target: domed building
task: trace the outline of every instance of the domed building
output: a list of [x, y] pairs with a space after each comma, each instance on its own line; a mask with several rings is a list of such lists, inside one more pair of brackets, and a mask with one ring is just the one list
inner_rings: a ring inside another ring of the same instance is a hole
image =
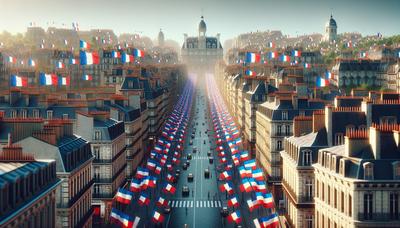
[[196, 71], [203, 72], [208, 69], [213, 69], [215, 63], [219, 60], [223, 58], [223, 50], [222, 46], [220, 42], [220, 34], [218, 34], [214, 37], [210, 37], [206, 35], [207, 30], [207, 26], [204, 20], [203, 15], [200, 22], [198, 26], [198, 36], [188, 37], [188, 35], [184, 33], [184, 42], [182, 48], [181, 54], [183, 62], [187, 64], [189, 69], [192, 69]]
[[330, 17], [330, 18], [326, 24], [325, 27], [325, 33], [324, 40], [328, 42], [332, 42], [337, 40], [337, 24], [335, 20], [333, 18], [332, 13]]

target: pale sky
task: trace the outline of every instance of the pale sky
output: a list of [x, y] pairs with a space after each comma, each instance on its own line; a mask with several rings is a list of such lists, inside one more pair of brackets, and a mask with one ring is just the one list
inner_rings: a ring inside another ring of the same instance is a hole
[[0, 0], [0, 31], [5, 30], [15, 33], [25, 31], [30, 22], [34, 22], [39, 26], [47, 28], [47, 22], [51, 25], [54, 21], [56, 27], [61, 27], [63, 22], [71, 29], [71, 22], [78, 22], [81, 30], [87, 30], [93, 28], [113, 29], [117, 34], [124, 33], [140, 33], [155, 39], [161, 27], [167, 39], [173, 39], [180, 43], [183, 41], [183, 32], [195, 36], [202, 11], [207, 25], [207, 35], [211, 36], [220, 33], [222, 41], [231, 38], [241, 33], [259, 30], [279, 30], [291, 36], [314, 33], [323, 33], [325, 23], [332, 12], [337, 23], [339, 33], [357, 31], [365, 35], [380, 32], [385, 36], [396, 34], [400, 34], [400, 0], [261, 0], [133, 0]]

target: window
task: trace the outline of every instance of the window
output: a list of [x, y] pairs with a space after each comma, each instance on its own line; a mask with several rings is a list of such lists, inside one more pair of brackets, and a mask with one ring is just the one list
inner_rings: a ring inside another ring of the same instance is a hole
[[277, 150], [280, 150], [278, 151], [282, 150], [282, 142], [283, 141], [279, 140], [277, 142]]
[[63, 118], [64, 120], [68, 120], [69, 116], [68, 118], [68, 114], [63, 114]]
[[399, 218], [399, 194], [396, 192], [391, 192], [390, 195], [390, 203], [389, 201], [390, 207], [390, 218], [398, 220]]
[[353, 125], [347, 125], [346, 128], [346, 132], [351, 132], [355, 130], [355, 126]]
[[342, 190], [341, 195], [341, 212], [344, 213], [344, 193]]
[[313, 228], [313, 215], [311, 214], [307, 214], [305, 220], [306, 220], [306, 224], [305, 227], [308, 228]]
[[40, 118], [40, 113], [38, 109], [34, 109], [33, 112], [33, 118]]
[[286, 125], [285, 128], [285, 135], [290, 135], [290, 125]]
[[372, 219], [373, 215], [372, 213], [373, 211], [373, 194], [371, 193], [365, 193], [364, 196], [364, 219], [367, 220]]
[[100, 159], [100, 148], [96, 146], [97, 147], [93, 147], [93, 148], [95, 159]]
[[312, 162], [312, 151], [310, 150], [307, 150], [303, 151], [303, 160], [304, 166], [310, 166]]
[[364, 179], [367, 180], [373, 180], [374, 177], [373, 172], [373, 164], [369, 162], [367, 162], [363, 164], [364, 170]]
[[133, 88], [133, 81], [129, 81], [128, 83], [128, 87], [131, 88]]
[[288, 120], [288, 112], [286, 111], [282, 111], [282, 120]]
[[397, 123], [396, 118], [395, 116], [384, 116], [380, 118], [380, 124], [395, 124]]
[[277, 134], [278, 136], [282, 135], [282, 127], [283, 126], [279, 125], [277, 127]]
[[299, 110], [299, 116], [305, 116], [305, 110]]
[[306, 184], [305, 182], [306, 188], [306, 197], [308, 201], [311, 201], [313, 198], [313, 182], [311, 178], [307, 179], [306, 180]]
[[47, 119], [52, 119], [53, 117], [53, 111], [51, 110], [47, 110]]
[[27, 110], [23, 109], [22, 111], [21, 109], [21, 118], [26, 119], [27, 117]]
[[343, 133], [336, 133], [335, 136], [335, 145], [340, 145], [344, 144], [344, 138]]
[[101, 132], [99, 131], [95, 131], [95, 134], [94, 139], [96, 140], [100, 140], [101, 138]]
[[399, 180], [400, 178], [400, 162], [398, 161], [394, 162], [393, 163], [393, 177], [395, 180]]
[[11, 118], [17, 118], [17, 111], [15, 110], [11, 110], [10, 115]]

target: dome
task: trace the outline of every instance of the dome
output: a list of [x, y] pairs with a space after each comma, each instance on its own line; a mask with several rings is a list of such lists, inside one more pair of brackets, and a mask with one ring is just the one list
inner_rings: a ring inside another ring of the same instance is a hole
[[199, 24], [199, 32], [205, 33], [207, 28], [206, 27], [206, 23], [204, 22], [204, 18], [202, 15], [201, 20]]
[[327, 28], [328, 26], [331, 27], [337, 27], [336, 21], [334, 20], [332, 14], [329, 20], [326, 24]]

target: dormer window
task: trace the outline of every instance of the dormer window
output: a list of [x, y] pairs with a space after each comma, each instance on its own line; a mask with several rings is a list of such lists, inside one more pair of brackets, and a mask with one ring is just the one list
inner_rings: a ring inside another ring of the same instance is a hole
[[16, 118], [17, 116], [17, 111], [15, 110], [11, 110], [10, 115], [11, 118]]
[[282, 111], [282, 120], [288, 120], [288, 112], [286, 111]]
[[63, 118], [64, 120], [68, 120], [69, 117], [68, 114], [63, 114]]
[[52, 119], [53, 117], [53, 111], [52, 110], [48, 110], [47, 113], [47, 119]]
[[312, 151], [310, 150], [304, 150], [303, 153], [303, 162], [304, 166], [310, 166], [312, 162]]
[[39, 118], [40, 116], [39, 110], [38, 109], [34, 109], [33, 112], [32, 116], [33, 114], [33, 118]]
[[96, 140], [100, 140], [101, 138], [101, 132], [99, 131], [95, 131], [94, 138]]
[[364, 172], [364, 179], [367, 180], [372, 180], [374, 179], [373, 170], [373, 164], [369, 162], [367, 162], [363, 164]]
[[344, 138], [343, 133], [336, 133], [335, 136], [335, 145], [340, 145], [344, 144]]
[[393, 167], [393, 178], [396, 180], [400, 180], [400, 162], [398, 161], [392, 163]]
[[128, 82], [128, 86], [131, 90], [133, 87], [133, 82], [131, 81]]
[[21, 109], [21, 118], [25, 119], [26, 117], [27, 119], [27, 110], [23, 109], [22, 111]]

